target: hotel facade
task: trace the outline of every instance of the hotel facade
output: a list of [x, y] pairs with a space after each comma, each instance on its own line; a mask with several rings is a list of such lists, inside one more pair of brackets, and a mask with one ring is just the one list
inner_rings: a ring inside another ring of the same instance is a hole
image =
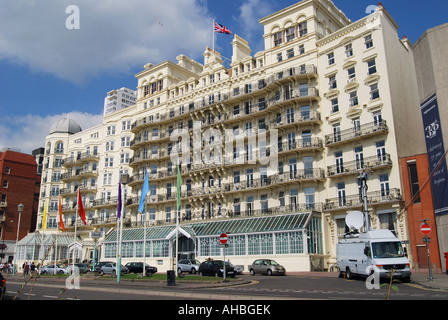
[[[222, 259], [223, 253], [219, 240], [220, 233], [227, 232], [230, 238], [224, 255], [235, 265], [246, 267], [259, 257], [269, 257], [284, 265], [288, 271], [329, 270], [335, 265], [337, 239], [346, 232], [344, 218], [349, 211], [362, 210], [360, 191], [360, 173], [367, 173], [369, 215], [373, 229], [389, 228], [402, 240], [409, 240], [400, 174], [400, 158], [416, 154], [416, 149], [424, 145], [423, 128], [419, 113], [419, 99], [411, 44], [397, 35], [398, 26], [381, 5], [373, 14], [353, 23], [330, 0], [304, 0], [260, 20], [264, 28], [265, 50], [252, 55], [249, 43], [237, 35], [232, 40], [233, 53], [230, 67], [225, 67], [219, 53], [207, 47], [202, 64], [184, 55], [179, 55], [176, 62], [166, 61], [155, 65], [148, 63], [137, 75], [137, 100], [135, 105], [105, 115], [101, 125], [83, 130], [72, 120], [64, 119], [53, 125], [46, 140], [42, 187], [47, 192], [40, 197], [38, 226], [41, 231], [45, 205], [48, 213], [46, 232], [28, 235], [19, 245], [18, 261], [39, 257], [58, 237], [57, 260], [69, 258], [75, 247], [78, 260], [91, 260], [96, 244], [102, 261], [115, 261], [117, 254], [117, 224], [118, 186], [122, 173], [130, 176], [123, 188], [125, 208], [121, 255], [123, 263], [143, 260], [163, 271], [175, 269], [177, 162], [182, 176], [178, 248], [179, 258]], [[76, 218], [77, 191], [80, 190], [87, 218], [87, 226]], [[146, 171], [149, 178], [149, 190], [143, 212], [137, 211]], [[59, 195], [62, 200], [62, 214], [66, 232], [57, 231]], [[90, 236], [91, 230], [104, 232], [97, 244]], [[72, 234], [78, 220], [76, 243]]]

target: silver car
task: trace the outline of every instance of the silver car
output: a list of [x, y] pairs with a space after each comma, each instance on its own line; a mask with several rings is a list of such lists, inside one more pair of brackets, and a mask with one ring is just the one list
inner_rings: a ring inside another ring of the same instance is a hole
[[[45, 274], [54, 275], [55, 273], [55, 266], [53, 263], [52, 265], [48, 265], [41, 268], [40, 272], [41, 274]], [[56, 265], [56, 274], [60, 275], [66, 273], [65, 267], [62, 265]]]
[[198, 272], [199, 267], [200, 263], [198, 260], [192, 259], [182, 259], [178, 261], [178, 268], [177, 270], [179, 274], [182, 272], [188, 272], [194, 274]]
[[[112, 274], [113, 276], [117, 275], [117, 264], [115, 263], [106, 263], [105, 265], [101, 267], [100, 271], [100, 275], [108, 274]], [[121, 274], [127, 274], [129, 273], [129, 269], [126, 267], [122, 265], [121, 266]]]
[[253, 264], [248, 267], [251, 275], [259, 274], [276, 275], [285, 275], [286, 273], [286, 269], [275, 261], [270, 259], [258, 259], [253, 262]]

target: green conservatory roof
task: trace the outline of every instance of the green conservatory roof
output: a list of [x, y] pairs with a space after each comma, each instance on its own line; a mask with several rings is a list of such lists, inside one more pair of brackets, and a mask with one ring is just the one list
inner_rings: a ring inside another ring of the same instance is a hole
[[[45, 245], [52, 245], [57, 236], [57, 245], [67, 246], [73, 243], [74, 239], [73, 235], [64, 235], [60, 234], [56, 236], [55, 234], [42, 234], [30, 233], [18, 242], [17, 245], [21, 246], [22, 245], [38, 245], [42, 244]], [[82, 242], [80, 237], [77, 235], [77, 241]]]
[[[307, 213], [293, 214], [236, 219], [213, 221], [185, 224], [181, 224], [180, 228], [191, 237], [210, 236], [216, 236], [223, 232], [231, 234], [237, 234], [284, 231], [293, 230], [300, 230], [305, 228], [312, 213], [307, 211]], [[147, 227], [146, 232], [146, 240], [157, 239], [167, 239], [171, 237], [171, 234], [176, 227], [175, 225], [169, 225], [165, 226], [157, 226]], [[140, 240], [144, 240], [144, 228], [136, 229], [123, 229], [122, 241]], [[117, 233], [115, 229], [106, 237], [105, 242], [115, 242], [117, 238]]]

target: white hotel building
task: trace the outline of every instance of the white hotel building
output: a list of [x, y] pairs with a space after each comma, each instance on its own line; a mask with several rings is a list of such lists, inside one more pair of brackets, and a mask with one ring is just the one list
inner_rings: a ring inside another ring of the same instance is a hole
[[[176, 162], [171, 155], [183, 155], [179, 245], [179, 258], [223, 258], [218, 236], [223, 230], [230, 235], [226, 255], [233, 264], [246, 266], [259, 257], [273, 258], [289, 271], [327, 270], [335, 263], [336, 243], [345, 230], [344, 218], [348, 211], [361, 210], [358, 175], [365, 170], [368, 174], [369, 214], [373, 228], [391, 228], [402, 241], [408, 239], [405, 215], [398, 216], [403, 206], [398, 158], [413, 154], [413, 147], [423, 141], [412, 49], [409, 42], [398, 38], [396, 23], [381, 5], [376, 12], [353, 23], [330, 0], [304, 0], [260, 20], [264, 28], [265, 50], [252, 55], [249, 44], [238, 36], [234, 36], [231, 68], [225, 68], [219, 53], [205, 48], [203, 65], [183, 55], [177, 56], [177, 63], [166, 61], [156, 65], [148, 64], [137, 75], [137, 100], [135, 105], [104, 116], [103, 124], [81, 131], [72, 120], [65, 119], [53, 126], [47, 139], [38, 222], [41, 231], [44, 202], [49, 204], [45, 245], [49, 246], [56, 230], [58, 194], [62, 197], [64, 222], [68, 232], [60, 233], [59, 260], [67, 257], [72, 251], [77, 191], [80, 187], [87, 218], [87, 226], [77, 223], [79, 260], [91, 260], [94, 246], [89, 231], [104, 231], [104, 237], [99, 240], [100, 259], [115, 261], [117, 244], [116, 224], [118, 184], [121, 173], [129, 173], [130, 180], [125, 187], [126, 203], [122, 247], [123, 262], [142, 261], [144, 233], [146, 229], [146, 262], [164, 271], [172, 269], [175, 252]], [[224, 150], [225, 130], [233, 132], [235, 138], [230, 153], [223, 153], [232, 160], [241, 156], [243, 163], [219, 161], [218, 154], [207, 154], [214, 160], [205, 162], [204, 155], [217, 144]], [[20, 242], [19, 259], [28, 261], [40, 255], [35, 245], [43, 236], [30, 235]], [[150, 187], [144, 214], [137, 212], [145, 171], [148, 170]], [[181, 128], [192, 138], [190, 154], [169, 136]], [[259, 154], [270, 157], [268, 163], [261, 161]], [[202, 152], [202, 162], [193, 151]], [[259, 143], [265, 135], [268, 143]], [[194, 126], [200, 126], [199, 135]]]

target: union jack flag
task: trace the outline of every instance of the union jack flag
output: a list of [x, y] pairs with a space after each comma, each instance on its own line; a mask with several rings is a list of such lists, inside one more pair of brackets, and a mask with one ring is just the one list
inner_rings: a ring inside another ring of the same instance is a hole
[[220, 24], [215, 22], [214, 27], [214, 31], [218, 33], [228, 34], [229, 35], [233, 35], [233, 33], [226, 27]]

